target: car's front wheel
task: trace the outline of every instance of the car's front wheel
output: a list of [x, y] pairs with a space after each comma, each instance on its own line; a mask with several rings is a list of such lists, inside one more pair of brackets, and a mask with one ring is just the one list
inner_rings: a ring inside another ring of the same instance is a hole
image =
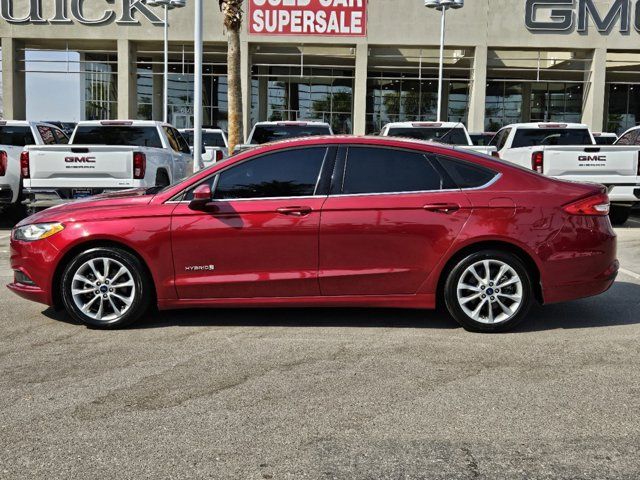
[[499, 332], [511, 329], [525, 318], [533, 301], [533, 294], [530, 274], [521, 260], [513, 254], [496, 250], [488, 250], [472, 253], [458, 261], [447, 278], [444, 289], [444, 299], [448, 310], [455, 320], [468, 330], [479, 332]]
[[148, 309], [151, 299], [151, 283], [146, 274], [146, 270], [138, 258], [125, 250], [112, 247], [100, 247], [86, 250], [77, 255], [66, 267], [62, 276], [62, 297], [65, 308], [73, 318], [85, 324], [100, 328], [116, 328], [124, 326], [136, 320]]

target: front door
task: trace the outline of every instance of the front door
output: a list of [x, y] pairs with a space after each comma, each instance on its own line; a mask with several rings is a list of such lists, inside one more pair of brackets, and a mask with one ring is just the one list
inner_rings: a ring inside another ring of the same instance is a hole
[[[323, 147], [308, 147], [261, 155], [232, 166], [206, 180], [212, 187], [215, 211], [203, 212], [189, 210], [188, 201], [180, 203], [175, 209], [172, 220], [173, 259], [176, 275], [176, 286], [179, 298], [185, 299], [268, 297], [291, 297], [319, 295], [318, 274], [318, 235], [321, 209], [327, 195], [319, 193], [320, 175], [324, 162], [336, 150]], [[189, 200], [189, 191], [184, 200]]]
[[352, 146], [345, 158], [341, 158], [335, 170], [344, 172], [340, 187], [327, 200], [323, 208], [320, 235], [320, 284], [322, 294], [326, 296], [415, 294], [438, 262], [450, 247], [470, 214], [469, 203], [466, 196], [439, 167], [436, 163], [420, 152], [390, 148]]

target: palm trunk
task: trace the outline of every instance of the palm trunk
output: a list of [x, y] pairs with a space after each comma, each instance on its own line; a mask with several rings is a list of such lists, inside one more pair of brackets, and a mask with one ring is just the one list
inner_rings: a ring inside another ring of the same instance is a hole
[[240, 35], [239, 28], [228, 29], [228, 53], [227, 57], [228, 67], [228, 139], [230, 152], [233, 152], [236, 146], [243, 143], [244, 134], [243, 121], [242, 95], [241, 84], [241, 64]]

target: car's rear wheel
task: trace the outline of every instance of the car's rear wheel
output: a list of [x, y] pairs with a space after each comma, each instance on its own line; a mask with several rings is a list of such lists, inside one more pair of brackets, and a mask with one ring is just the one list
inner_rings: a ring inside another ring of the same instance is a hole
[[622, 225], [626, 223], [631, 213], [631, 207], [620, 205], [612, 205], [610, 209], [610, 213], [609, 214], [610, 220], [613, 225]]
[[525, 318], [533, 302], [533, 294], [530, 274], [524, 264], [516, 255], [496, 250], [488, 250], [472, 253], [463, 258], [456, 264], [446, 280], [444, 291], [445, 304], [452, 317], [467, 330], [478, 332], [501, 332], [511, 329]]
[[146, 269], [135, 256], [123, 249], [111, 247], [100, 247], [87, 250], [76, 256], [65, 268], [62, 278], [62, 298], [66, 309], [73, 318], [85, 324], [100, 328], [116, 328], [124, 326], [136, 320], [148, 309], [151, 299], [151, 282], [145, 273]]

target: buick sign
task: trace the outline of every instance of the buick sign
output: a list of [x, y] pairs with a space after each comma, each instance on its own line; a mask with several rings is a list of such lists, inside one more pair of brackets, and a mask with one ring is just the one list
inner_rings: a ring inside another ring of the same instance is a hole
[[636, 30], [640, 32], [640, 0], [636, 3], [630, 0], [612, 0], [608, 6], [597, 6], [597, 0], [526, 0], [525, 9], [525, 23], [528, 30], [535, 32], [566, 32], [576, 30], [581, 33], [587, 32], [591, 21], [599, 33], [609, 33], [617, 27], [622, 34], [629, 33], [632, 23]]

